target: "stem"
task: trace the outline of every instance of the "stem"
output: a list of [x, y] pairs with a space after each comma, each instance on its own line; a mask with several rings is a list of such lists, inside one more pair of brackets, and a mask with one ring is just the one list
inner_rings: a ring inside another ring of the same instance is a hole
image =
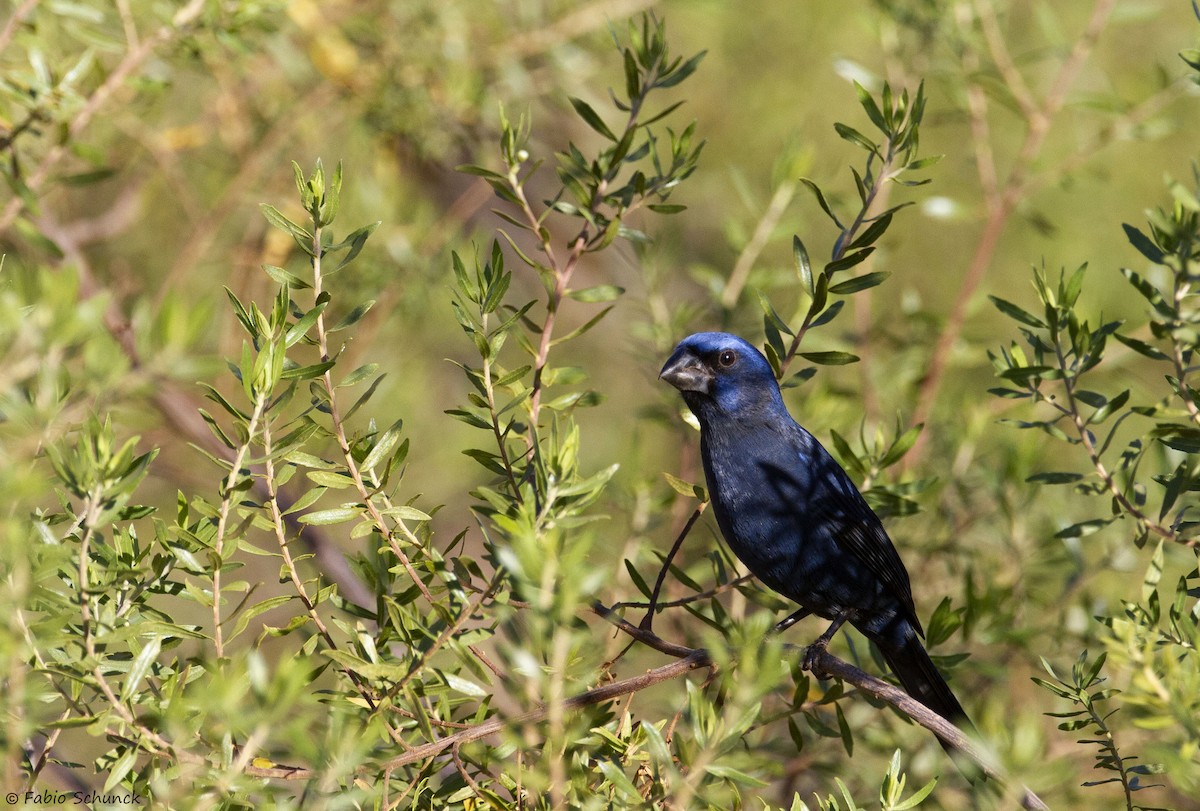
[[[340, 412], [340, 408], [331, 369], [327, 369], [321, 378], [328, 400], [331, 425], [345, 464], [361, 500], [381, 536], [386, 539], [391, 549], [425, 599], [432, 604], [434, 599], [428, 588], [418, 575], [406, 553], [402, 550], [395, 536], [395, 530], [399, 530], [414, 547], [420, 547], [421, 543], [402, 518], [394, 518], [394, 527], [390, 527], [376, 505], [353, 456]], [[321, 243], [322, 227], [314, 222], [312, 249], [313, 291], [314, 300], [321, 294], [323, 281], [322, 268], [323, 247]], [[316, 323], [319, 350], [322, 363], [329, 360], [328, 339], [323, 310], [318, 316]]]
[[[1173, 541], [1178, 540], [1175, 532], [1158, 524], [1149, 518], [1143, 511], [1133, 504], [1108, 470], [1102, 460], [1078, 405], [1074, 392], [1074, 378], [1069, 373], [1068, 366], [1057, 335], [1055, 335], [1055, 350], [1060, 368], [1064, 370], [1063, 387], [1067, 402], [1067, 406], [1058, 408], [1069, 416], [1095, 470], [1120, 507], [1143, 527], [1162, 538]], [[1187, 545], [1194, 545], [1198, 539], [1192, 539]]]
[[[267, 505], [285, 567], [293, 587], [322, 639], [330, 650], [340, 650], [317, 610], [317, 603], [310, 595], [297, 569], [289, 547], [284, 519], [278, 500], [270, 423], [268, 419], [263, 426], [265, 480], [268, 493]], [[349, 679], [373, 714], [378, 710], [378, 704], [371, 691], [358, 674], [347, 668], [339, 667], [339, 671]], [[399, 733], [388, 723], [387, 728], [391, 739], [403, 748], [408, 748]]]
[[239, 482], [241, 469], [247, 454], [258, 430], [258, 423], [262, 416], [266, 403], [266, 393], [256, 392], [253, 411], [247, 424], [247, 438], [239, 447], [231, 463], [232, 467], [222, 487], [222, 500], [220, 506], [214, 548], [216, 559], [214, 566], [212, 587], [214, 639], [215, 652], [218, 660], [224, 659], [224, 646], [221, 611], [221, 576], [224, 563], [223, 556], [229, 516], [233, 503], [235, 488]]
[[776, 226], [795, 195], [798, 185], [797, 181], [789, 179], [780, 184], [759, 221], [750, 239], [739, 255], [721, 297], [721, 305], [727, 309], [732, 309], [740, 296], [755, 262], [765, 248]]
[[652, 591], [646, 613], [639, 626], [647, 631], [651, 629], [653, 619], [657, 609], [660, 591], [673, 559], [681, 547], [684, 540], [707, 507], [708, 502], [704, 501], [697, 506], [677, 537], [661, 568]]
[[[947, 372], [951, 353], [964, 328], [970, 303], [990, 268], [1001, 236], [1018, 204], [1029, 192], [1033, 182], [1033, 166], [1042, 149], [1054, 118], [1061, 110], [1070, 89], [1104, 29], [1116, 0], [1097, 0], [1086, 28], [1057, 74], [1049, 92], [1040, 105], [1024, 111], [1027, 125], [1026, 136], [1003, 188], [997, 185], [990, 139], [988, 135], [986, 102], [983, 90], [976, 82], [967, 87], [978, 173], [984, 193], [988, 216], [967, 272], [961, 284], [948, 320], [933, 349], [928, 371], [920, 387], [912, 423], [929, 425], [933, 408]], [[909, 470], [921, 460], [932, 432], [924, 430], [902, 462], [903, 470]], [[964, 74], [977, 76], [978, 55], [968, 48], [964, 57]], [[969, 23], [969, 13], [959, 11], [960, 24]]]
[[[887, 180], [892, 177], [891, 170], [896, 157], [894, 141], [889, 138], [886, 147], [886, 154], [881, 160], [881, 165], [878, 172], [871, 176], [872, 183], [859, 211], [850, 225], [843, 229], [836, 242], [830, 261], [834, 262], [842, 258], [858, 231], [870, 218], [875, 202]], [[803, 339], [813, 322], [820, 314], [810, 307], [804, 318], [800, 328], [796, 331], [784, 357], [780, 359], [780, 370], [778, 378], [782, 380], [799, 350]], [[868, 158], [867, 171], [870, 174], [870, 162], [874, 155]]]
[[[491, 353], [483, 359], [483, 380], [487, 401], [491, 425], [493, 433], [510, 488], [515, 499], [520, 499], [519, 488], [513, 471], [512, 462], [509, 456], [504, 434], [507, 433], [501, 431], [492, 381], [492, 368]], [[486, 336], [488, 314], [484, 313], [481, 318], [481, 326]]]
[[[529, 445], [536, 452], [536, 432], [544, 387], [542, 379], [548, 359], [556, 317], [572, 275], [589, 244], [601, 235], [590, 236], [586, 223], [571, 243], [565, 261], [560, 266], [554, 254], [548, 230], [543, 228], [540, 220], [533, 211], [514, 167], [510, 167], [508, 178], [510, 188], [519, 202], [519, 206], [532, 233], [538, 236], [541, 249], [545, 253], [554, 276], [554, 286], [547, 302], [547, 315], [541, 331], [535, 362], [530, 408]], [[644, 100], [658, 78], [658, 70], [656, 66], [648, 70], [639, 93], [629, 100], [629, 111], [624, 129], [617, 139], [618, 143], [638, 126], [638, 118]], [[588, 208], [594, 219], [600, 212], [606, 190], [619, 174], [621, 162], [615, 162], [608, 168], [594, 189]]]
[[[1179, 340], [1173, 338], [1171, 343], [1173, 363], [1180, 396], [1193, 423], [1200, 425], [1200, 409], [1189, 391], [1187, 384], [1188, 367], [1183, 355], [1184, 348]], [[1183, 303], [1191, 293], [1188, 270], [1188, 255], [1190, 251], [1190, 245], [1186, 240], [1178, 250], [1181, 272], [1175, 274], [1175, 283], [1173, 293], [1173, 298], [1176, 314], [1182, 313]]]

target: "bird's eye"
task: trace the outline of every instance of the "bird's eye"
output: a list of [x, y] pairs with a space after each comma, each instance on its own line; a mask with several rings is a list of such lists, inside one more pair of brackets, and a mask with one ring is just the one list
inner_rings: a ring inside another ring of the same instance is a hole
[[737, 360], [737, 353], [733, 350], [728, 349], [721, 351], [718, 357], [718, 362], [721, 367], [728, 368], [734, 365]]

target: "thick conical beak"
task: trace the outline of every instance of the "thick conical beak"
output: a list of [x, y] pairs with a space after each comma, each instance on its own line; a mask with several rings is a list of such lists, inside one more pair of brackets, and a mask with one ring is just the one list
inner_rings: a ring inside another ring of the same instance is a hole
[[710, 394], [713, 378], [711, 371], [687, 348], [679, 347], [668, 360], [660, 373], [660, 379], [664, 380], [682, 392], [692, 391]]

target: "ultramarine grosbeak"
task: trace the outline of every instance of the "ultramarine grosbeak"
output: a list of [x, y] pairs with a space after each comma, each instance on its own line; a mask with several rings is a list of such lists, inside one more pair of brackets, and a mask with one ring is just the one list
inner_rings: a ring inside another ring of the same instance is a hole
[[849, 622], [877, 646], [907, 692], [921, 703], [952, 722], [966, 721], [966, 714], [922, 645], [923, 630], [916, 613], [908, 574], [885, 529], [850, 478], [824, 447], [789, 415], [769, 362], [755, 347], [739, 337], [721, 332], [697, 333], [680, 342], [659, 376], [679, 390], [701, 426], [701, 453], [713, 509], [722, 534], [737, 557], [768, 587], [799, 604], [801, 609], [778, 624], [780, 630], [813, 612], [833, 623], [806, 653], [804, 667], [811, 670], [817, 650], [823, 650], [843, 623]]

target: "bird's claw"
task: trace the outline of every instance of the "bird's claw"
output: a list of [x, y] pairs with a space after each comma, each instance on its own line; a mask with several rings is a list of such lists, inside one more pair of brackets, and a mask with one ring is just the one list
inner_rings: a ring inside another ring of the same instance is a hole
[[828, 643], [824, 639], [819, 639], [806, 648], [802, 661], [802, 670], [810, 672], [819, 677], [826, 675], [824, 669], [819, 667], [819, 659], [826, 652]]

